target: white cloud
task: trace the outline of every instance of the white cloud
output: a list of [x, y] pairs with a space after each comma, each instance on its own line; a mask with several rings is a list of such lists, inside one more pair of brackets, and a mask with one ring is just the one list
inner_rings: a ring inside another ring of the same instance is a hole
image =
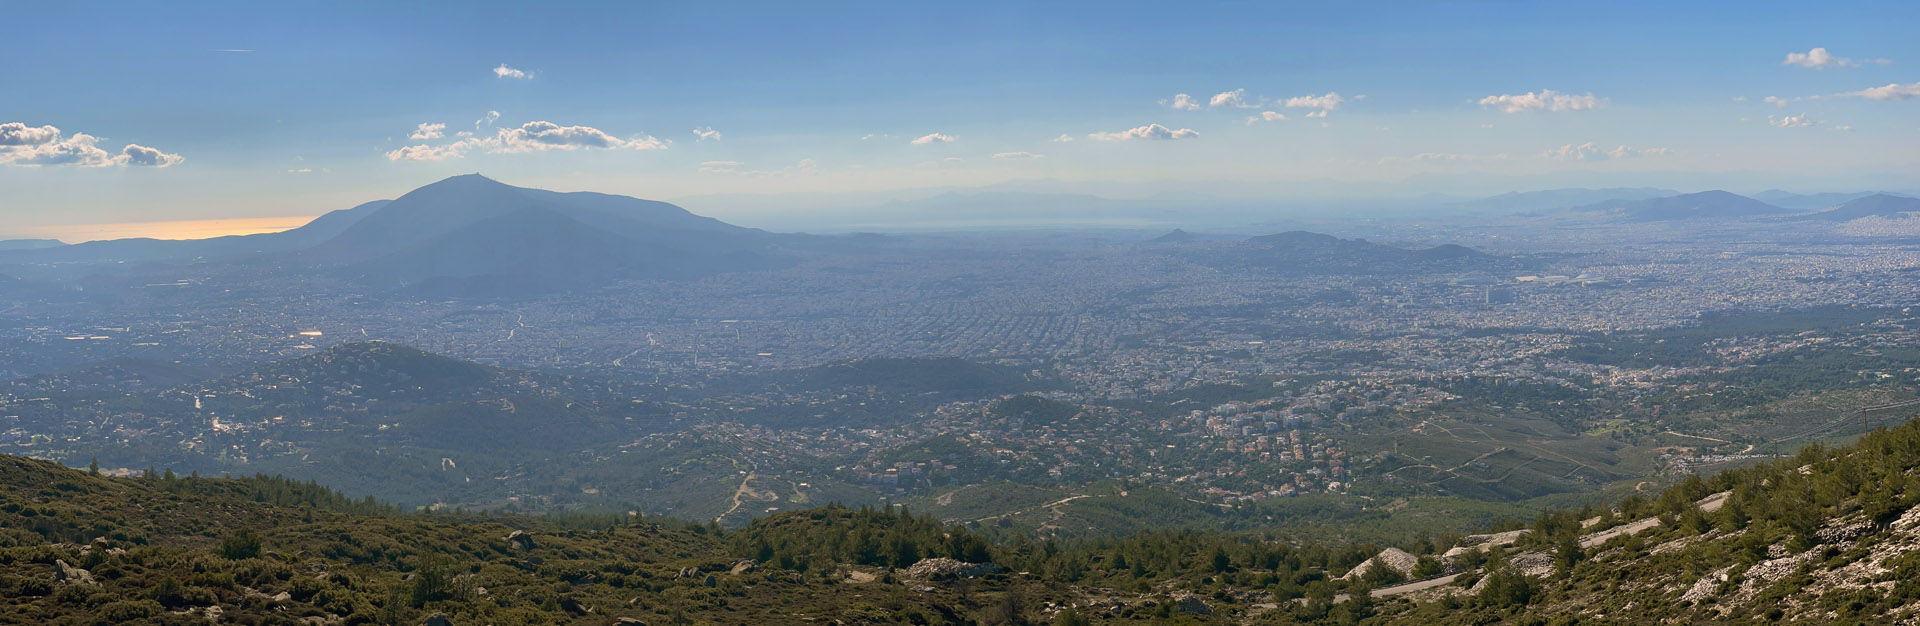
[[1091, 139], [1102, 141], [1155, 140], [1174, 140], [1196, 138], [1200, 135], [1191, 129], [1183, 129], [1173, 130], [1156, 123], [1119, 132], [1098, 132], [1087, 135]]
[[1842, 97], [1858, 97], [1876, 100], [1904, 100], [1916, 98], [1920, 98], [1920, 81], [1910, 84], [1902, 84], [1894, 83], [1883, 86], [1870, 88], [1858, 91], [1837, 94]]
[[721, 138], [721, 133], [709, 127], [701, 127], [691, 130], [697, 137], [697, 141], [704, 141], [709, 139], [718, 140]]
[[1799, 115], [1775, 116], [1769, 116], [1768, 120], [1770, 125], [1781, 128], [1795, 128], [1810, 127], [1819, 124], [1819, 122], [1810, 118], [1805, 112]]
[[[1862, 63], [1851, 58], [1839, 57], [1832, 54], [1824, 47], [1815, 47], [1805, 53], [1791, 52], [1786, 55], [1783, 65], [1792, 65], [1806, 68], [1821, 69], [1829, 67], [1859, 67]], [[1886, 65], [1891, 62], [1887, 59], [1870, 59], [1865, 62], [1881, 65]]]
[[184, 157], [176, 154], [169, 154], [156, 149], [129, 143], [123, 148], [122, 153], [114, 158], [115, 163], [121, 165], [163, 168], [172, 166], [184, 161]]
[[84, 133], [75, 133], [71, 136], [61, 139], [56, 137], [53, 141], [42, 141], [32, 146], [20, 147], [10, 147], [0, 152], [0, 162], [23, 166], [62, 165], [85, 167], [105, 167], [113, 164], [112, 155], [97, 146], [98, 138]]
[[1190, 111], [1200, 109], [1200, 104], [1188, 94], [1182, 93], [1175, 95], [1171, 102], [1166, 105], [1173, 109]]
[[423, 144], [407, 146], [385, 153], [388, 160], [436, 161], [463, 157], [470, 151], [478, 150], [491, 154], [510, 154], [554, 150], [607, 149], [666, 150], [671, 143], [645, 134], [623, 140], [596, 128], [584, 126], [561, 126], [547, 121], [533, 121], [516, 128], [500, 128], [493, 137], [471, 137], [441, 146]]
[[914, 139], [910, 143], [914, 145], [924, 145], [936, 143], [949, 143], [955, 141], [955, 137], [951, 135], [936, 133], [933, 133]]
[[403, 147], [399, 149], [387, 152], [385, 156], [388, 160], [397, 161], [405, 160], [410, 161], [437, 161], [464, 157], [464, 152], [472, 147], [470, 140], [458, 142], [447, 146], [434, 146], [422, 144]]
[[57, 141], [61, 133], [57, 128], [49, 125], [36, 127], [32, 127], [20, 122], [0, 123], [0, 147], [37, 145]]
[[288, 173], [297, 174], [305, 174], [314, 172], [311, 168], [298, 168], [296, 169], [291, 169], [287, 170]]
[[491, 126], [502, 116], [497, 110], [489, 110], [480, 119], [475, 122], [475, 128], [476, 130], [484, 126]]
[[1268, 122], [1281, 121], [1288, 119], [1284, 114], [1272, 111], [1264, 111], [1257, 115], [1250, 116], [1246, 118], [1246, 123], [1250, 125], [1259, 122], [1264, 121]]
[[1348, 100], [1335, 92], [1330, 92], [1323, 95], [1312, 95], [1293, 97], [1286, 100], [1285, 106], [1289, 108], [1315, 108], [1325, 111], [1336, 110]]
[[596, 128], [584, 126], [561, 126], [547, 121], [535, 121], [524, 124], [519, 128], [500, 130], [497, 136], [490, 141], [494, 142], [489, 151], [495, 153], [519, 153], [550, 150], [603, 149], [626, 148], [640, 150], [666, 149], [667, 143], [650, 136], [642, 136], [627, 140], [619, 139]]
[[1073, 136], [1064, 133], [1048, 141], [1054, 143], [1069, 143], [1076, 140]]
[[1321, 110], [1313, 111], [1305, 114], [1305, 117], [1310, 118], [1326, 118], [1329, 114], [1328, 110], [1323, 109]]
[[49, 126], [31, 127], [18, 122], [0, 124], [0, 165], [97, 167], [128, 166], [166, 168], [184, 161], [184, 157], [136, 144], [126, 144], [117, 155], [97, 146], [100, 138], [84, 133], [75, 133], [66, 137], [57, 127]]
[[1003, 152], [990, 155], [994, 159], [1019, 160], [1027, 160], [1044, 158], [1044, 155], [1023, 151], [1017, 152]]
[[1852, 126], [1848, 125], [1840, 125], [1832, 127], [1837, 131], [1844, 132], [1851, 132], [1854, 130]]
[[1209, 101], [1209, 107], [1216, 107], [1251, 108], [1259, 106], [1258, 102], [1251, 102], [1245, 99], [1245, 89], [1235, 89], [1234, 90], [1217, 94], [1211, 97]]
[[1774, 96], [1768, 96], [1763, 98], [1763, 102], [1783, 108], [1788, 105], [1789, 101], [1785, 99]]
[[1669, 148], [1651, 148], [1637, 149], [1621, 146], [1610, 150], [1602, 148], [1591, 142], [1580, 144], [1569, 144], [1543, 152], [1540, 156], [1548, 159], [1562, 161], [1603, 161], [1611, 159], [1624, 159], [1645, 156], [1666, 156], [1672, 154]]
[[509, 67], [503, 63], [492, 70], [496, 77], [503, 79], [531, 79], [534, 75], [533, 73]]
[[1550, 89], [1516, 95], [1511, 94], [1486, 96], [1479, 101], [1480, 106], [1497, 108], [1506, 113], [1511, 114], [1536, 111], [1577, 111], [1603, 108], [1607, 103], [1606, 99], [1597, 98], [1591, 93], [1581, 95], [1560, 93]]
[[446, 124], [442, 123], [420, 123], [415, 130], [409, 135], [409, 139], [414, 140], [428, 140], [443, 138]]

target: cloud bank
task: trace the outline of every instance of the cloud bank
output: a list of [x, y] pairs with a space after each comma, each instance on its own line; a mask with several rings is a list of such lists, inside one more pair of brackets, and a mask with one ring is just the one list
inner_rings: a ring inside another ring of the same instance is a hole
[[84, 133], [73, 133], [70, 137], [52, 125], [30, 126], [21, 122], [0, 123], [0, 165], [31, 167], [44, 166], [105, 167], [143, 167], [164, 168], [179, 164], [185, 160], [183, 156], [136, 144], [126, 144], [117, 154], [97, 146], [100, 138]]

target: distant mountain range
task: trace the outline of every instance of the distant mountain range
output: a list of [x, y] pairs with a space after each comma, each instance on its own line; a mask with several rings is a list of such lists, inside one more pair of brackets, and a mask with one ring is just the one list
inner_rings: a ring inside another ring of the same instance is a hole
[[1457, 203], [1454, 207], [1467, 210], [1503, 213], [1531, 213], [1556, 211], [1595, 203], [1640, 200], [1676, 195], [1678, 191], [1655, 188], [1605, 188], [1599, 189], [1567, 188], [1524, 192], [1515, 192]]
[[1467, 247], [1450, 244], [1420, 249], [1399, 248], [1358, 239], [1344, 239], [1330, 235], [1303, 231], [1290, 231], [1276, 234], [1254, 237], [1229, 245], [1196, 250], [1203, 262], [1255, 269], [1260, 271], [1305, 274], [1369, 274], [1391, 272], [1463, 271], [1496, 269], [1515, 265], [1513, 259], [1486, 254]]
[[1613, 214], [1626, 219], [1640, 221], [1661, 221], [1718, 218], [1738, 218], [1783, 215], [1794, 211], [1722, 190], [1712, 190], [1703, 192], [1634, 200], [1621, 200], [1602, 202], [1575, 208], [1573, 212], [1597, 212]]
[[52, 239], [14, 239], [12, 240], [0, 240], [0, 251], [21, 250], [33, 250], [60, 247], [66, 244], [58, 240]]
[[1753, 198], [1776, 206], [1801, 211], [1814, 211], [1831, 208], [1860, 198], [1876, 195], [1903, 196], [1889, 192], [1834, 192], [1807, 194], [1800, 194], [1776, 190], [1767, 190], [1749, 195]]
[[1920, 199], [1890, 194], [1873, 194], [1850, 200], [1826, 210], [1801, 216], [1805, 219], [1811, 219], [1837, 222], [1870, 217], [1896, 218], [1920, 212]]

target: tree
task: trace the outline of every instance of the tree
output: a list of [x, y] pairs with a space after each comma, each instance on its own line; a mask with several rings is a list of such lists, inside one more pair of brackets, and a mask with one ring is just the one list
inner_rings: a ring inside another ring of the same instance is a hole
[[91, 459], [88, 467], [89, 475], [94, 476], [100, 476], [99, 465], [96, 457]]
[[1226, 552], [1223, 547], [1216, 545], [1210, 559], [1212, 571], [1216, 573], [1224, 573], [1230, 571], [1232, 565], [1231, 558]]
[[223, 540], [219, 548], [220, 555], [226, 558], [236, 560], [240, 559], [255, 558], [261, 555], [262, 539], [249, 529], [243, 529], [227, 537]]
[[1570, 576], [1574, 568], [1585, 556], [1576, 537], [1569, 534], [1561, 537], [1556, 546], [1554, 562], [1557, 575], [1564, 578]]

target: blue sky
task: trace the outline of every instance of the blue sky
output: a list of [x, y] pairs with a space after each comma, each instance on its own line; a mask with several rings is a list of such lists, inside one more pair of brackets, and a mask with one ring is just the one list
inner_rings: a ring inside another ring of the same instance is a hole
[[32, 225], [319, 214], [475, 170], [520, 185], [596, 190], [665, 199], [716, 194], [844, 193], [1050, 181], [1081, 192], [1232, 189], [1279, 198], [1347, 193], [1357, 181], [1393, 194], [1513, 190], [1575, 184], [1828, 190], [1920, 187], [1920, 3], [952, 3], [128, 3], [12, 2], [0, 48], [0, 125], [0, 200], [0, 220], [21, 230]]

